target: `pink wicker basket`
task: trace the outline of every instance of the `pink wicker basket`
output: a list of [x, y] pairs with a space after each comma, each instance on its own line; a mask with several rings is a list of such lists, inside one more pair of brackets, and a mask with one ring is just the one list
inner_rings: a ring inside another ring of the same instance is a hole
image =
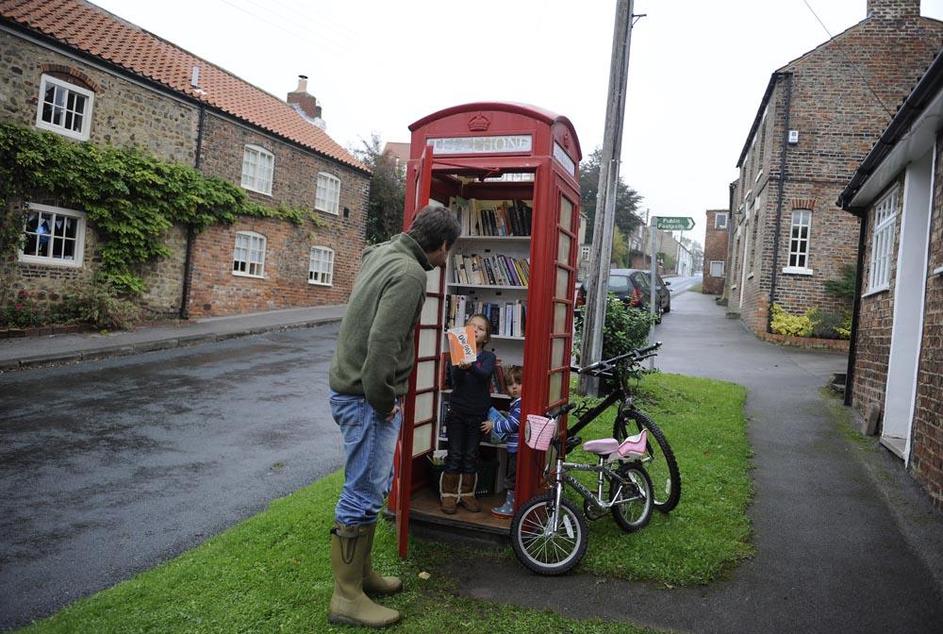
[[528, 414], [524, 440], [528, 447], [541, 451], [546, 451], [554, 437], [557, 429], [556, 420], [533, 414]]

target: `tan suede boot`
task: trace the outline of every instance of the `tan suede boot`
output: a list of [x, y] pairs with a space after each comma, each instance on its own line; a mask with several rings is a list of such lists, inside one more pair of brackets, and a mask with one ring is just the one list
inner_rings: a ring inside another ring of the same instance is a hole
[[459, 503], [466, 508], [469, 512], [476, 513], [481, 511], [480, 505], [475, 496], [475, 490], [477, 486], [477, 474], [462, 473], [461, 475], [459, 499]]
[[366, 542], [359, 525], [336, 525], [331, 531], [331, 563], [335, 579], [335, 585], [329, 608], [329, 621], [335, 623], [373, 627], [383, 627], [397, 622], [400, 618], [399, 612], [374, 603], [363, 593], [364, 559], [367, 553]]
[[442, 472], [440, 479], [440, 492], [441, 510], [447, 514], [452, 514], [456, 513], [459, 494], [459, 490], [460, 474], [456, 473]]
[[401, 580], [394, 576], [382, 576], [373, 570], [372, 563], [372, 551], [376, 527], [376, 523], [360, 525], [361, 538], [366, 540], [366, 554], [364, 558], [363, 575], [363, 589], [365, 593], [377, 595], [390, 595], [400, 591], [403, 585]]

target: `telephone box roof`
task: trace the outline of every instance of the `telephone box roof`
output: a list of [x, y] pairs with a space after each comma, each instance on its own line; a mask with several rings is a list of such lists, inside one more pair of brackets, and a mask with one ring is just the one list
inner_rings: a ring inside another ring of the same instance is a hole
[[545, 109], [533, 105], [507, 102], [493, 102], [474, 102], [450, 107], [430, 114], [409, 125], [409, 130], [413, 132], [434, 121], [454, 115], [466, 112], [489, 111], [499, 111], [522, 115], [542, 122], [551, 127], [556, 123], [560, 123], [569, 129], [576, 148], [577, 159], [581, 159], [582, 155], [578, 138], [572, 124], [568, 118]]

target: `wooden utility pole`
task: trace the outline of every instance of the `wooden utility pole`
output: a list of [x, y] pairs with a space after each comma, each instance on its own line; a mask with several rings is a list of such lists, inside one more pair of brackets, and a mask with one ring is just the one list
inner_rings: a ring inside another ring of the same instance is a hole
[[[617, 0], [606, 113], [605, 133], [600, 161], [599, 178], [590, 266], [580, 362], [584, 366], [601, 360], [603, 341], [603, 328], [605, 321], [615, 208], [619, 178], [619, 170], [633, 14], [634, 0]], [[581, 379], [580, 391], [585, 394], [598, 394], [598, 380], [584, 375]]]

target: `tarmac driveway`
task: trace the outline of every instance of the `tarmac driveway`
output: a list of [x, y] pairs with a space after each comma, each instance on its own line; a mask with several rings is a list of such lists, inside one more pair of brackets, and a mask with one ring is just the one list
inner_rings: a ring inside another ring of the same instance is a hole
[[327, 371], [336, 338], [337, 323], [320, 327], [254, 336], [193, 347], [69, 366], [0, 374], [0, 628], [15, 627], [51, 613], [78, 598], [107, 587], [170, 558], [264, 508], [270, 500], [287, 495], [343, 465], [342, 446], [328, 407]]

